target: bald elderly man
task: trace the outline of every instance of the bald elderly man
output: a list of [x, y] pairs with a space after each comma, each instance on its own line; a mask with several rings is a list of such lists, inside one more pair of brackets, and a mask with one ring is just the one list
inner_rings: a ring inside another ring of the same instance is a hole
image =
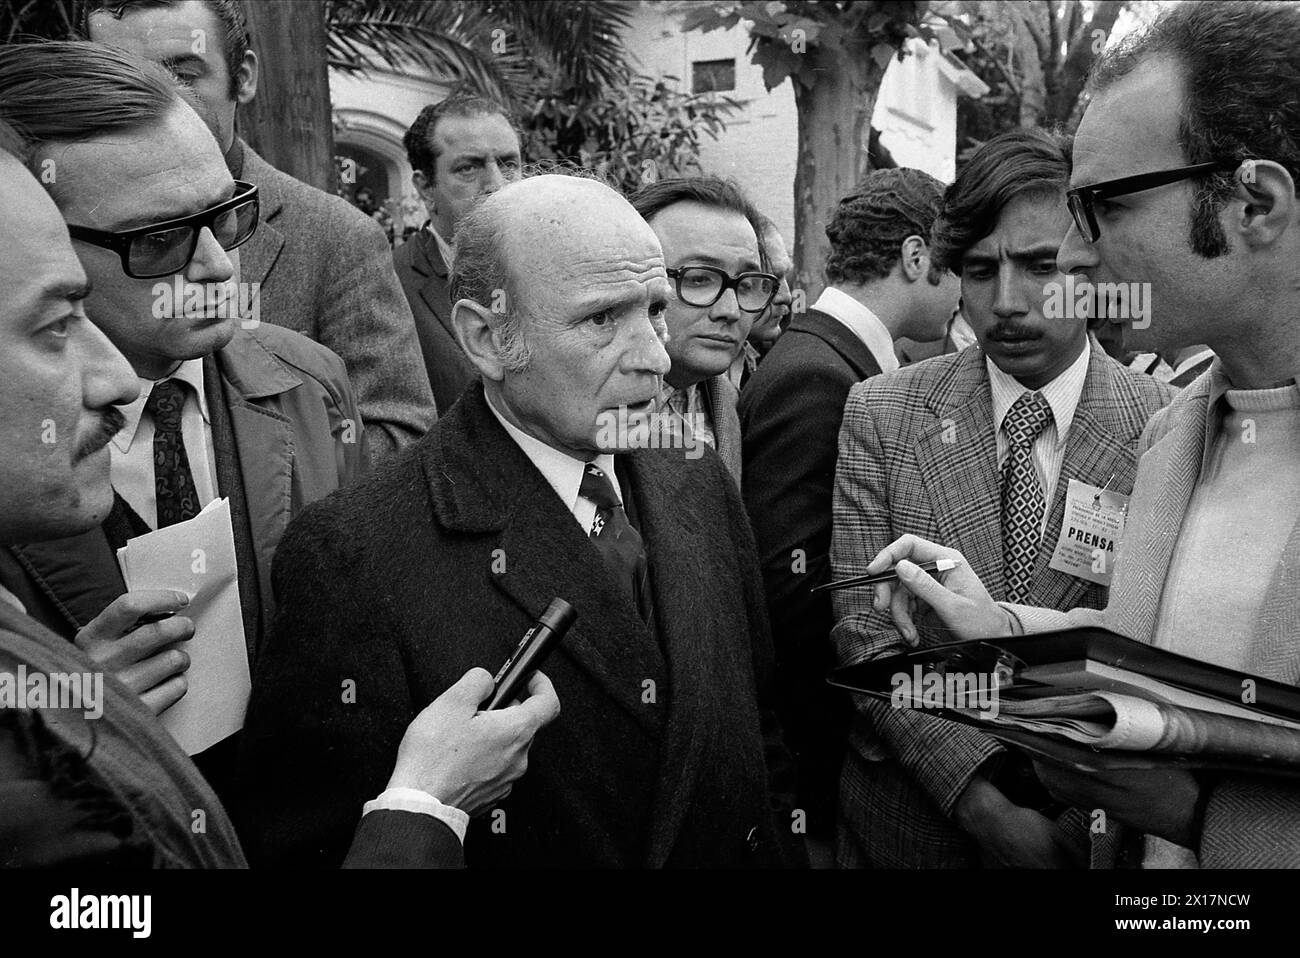
[[427, 436], [386, 470], [311, 508], [291, 527], [276, 558], [274, 578], [281, 611], [256, 675], [245, 731], [246, 821], [264, 861], [279, 865], [331, 866], [344, 854], [359, 805], [388, 774], [378, 756], [391, 753], [416, 708], [474, 664], [495, 670], [554, 596], [576, 607], [577, 621], [545, 665], [564, 707], [560, 719], [535, 739], [526, 782], [471, 828], [465, 851], [469, 867], [765, 867], [803, 864], [795, 839], [800, 817], [772, 782], [789, 778], [789, 763], [768, 698], [772, 651], [755, 548], [736, 487], [713, 450], [647, 448], [648, 420], [669, 362], [663, 343], [670, 286], [656, 235], [623, 198], [594, 180], [549, 174], [509, 184], [474, 207], [458, 228], [452, 284], [457, 341], [482, 376]]

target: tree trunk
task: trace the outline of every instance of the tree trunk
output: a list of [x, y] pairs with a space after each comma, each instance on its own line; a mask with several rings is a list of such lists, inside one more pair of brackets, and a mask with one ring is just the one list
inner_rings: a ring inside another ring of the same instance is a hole
[[1128, 5], [1124, 0], [1100, 0], [1094, 7], [1092, 16], [1069, 41], [1069, 48], [1061, 67], [1059, 80], [1048, 102], [1048, 115], [1058, 122], [1066, 122], [1074, 111], [1092, 65], [1121, 12]]
[[817, 82], [811, 89], [797, 82], [794, 86], [798, 119], [798, 151], [794, 190], [795, 234], [794, 260], [797, 274], [797, 288], [803, 291], [810, 306], [825, 286], [823, 270], [831, 248], [824, 229], [839, 201], [851, 192], [868, 169], [868, 151], [870, 120], [884, 71], [865, 46], [853, 45], [846, 49], [829, 51], [817, 46], [807, 54], [817, 57]]
[[238, 115], [238, 132], [254, 149], [278, 169], [312, 185], [332, 193], [336, 188], [337, 175], [326, 54], [326, 29], [323, 3], [316, 0], [296, 0], [292, 2], [256, 2], [243, 4], [259, 62], [258, 92], [252, 102], [242, 107]]

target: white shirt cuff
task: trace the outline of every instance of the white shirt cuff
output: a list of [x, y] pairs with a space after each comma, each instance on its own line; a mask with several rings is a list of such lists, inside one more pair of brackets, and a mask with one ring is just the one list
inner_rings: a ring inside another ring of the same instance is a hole
[[403, 811], [430, 815], [440, 820], [453, 830], [459, 841], [463, 844], [470, 816], [460, 809], [444, 804], [428, 793], [418, 789], [407, 787], [393, 787], [387, 789], [377, 797], [363, 805], [363, 816], [373, 811], [382, 810]]

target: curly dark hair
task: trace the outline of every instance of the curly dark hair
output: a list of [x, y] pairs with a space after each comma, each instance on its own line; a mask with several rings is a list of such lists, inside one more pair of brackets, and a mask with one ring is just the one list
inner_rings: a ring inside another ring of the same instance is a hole
[[[1189, 164], [1219, 160], [1270, 159], [1281, 165], [1300, 184], [1300, 9], [1292, 2], [1185, 3], [1158, 17], [1150, 27], [1108, 51], [1095, 63], [1088, 88], [1096, 94], [1133, 71], [1140, 63], [1157, 56], [1171, 57], [1181, 68], [1187, 95], [1180, 112], [1179, 139]], [[1191, 248], [1207, 259], [1226, 253], [1230, 247], [1218, 216], [1233, 189], [1233, 171], [1224, 171], [1198, 181], [1192, 200]]]
[[853, 193], [840, 201], [825, 231], [832, 249], [825, 266], [826, 279], [832, 284], [862, 284], [887, 277], [899, 260], [901, 244], [911, 235], [928, 239], [942, 199], [943, 184], [928, 174], [912, 168], [892, 168], [872, 171], [863, 178]]
[[1007, 131], [994, 137], [978, 148], [944, 194], [942, 207], [932, 230], [932, 260], [956, 274], [961, 275], [961, 262], [965, 252], [995, 229], [1002, 210], [1014, 197], [1030, 193], [1048, 194], [1064, 192], [1068, 184], [1071, 167], [1069, 138], [1040, 129], [1027, 128]]

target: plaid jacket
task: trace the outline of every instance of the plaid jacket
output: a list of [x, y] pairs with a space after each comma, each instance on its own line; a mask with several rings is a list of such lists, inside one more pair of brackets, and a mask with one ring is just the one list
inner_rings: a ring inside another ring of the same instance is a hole
[[[862, 573], [873, 556], [899, 536], [908, 532], [959, 549], [996, 600], [1005, 597], [998, 469], [991, 396], [983, 351], [975, 347], [943, 356], [861, 383], [850, 392], [840, 433], [833, 513], [832, 565], [836, 579]], [[972, 843], [949, 818], [958, 797], [978, 770], [991, 771], [1005, 750], [990, 738], [971, 729], [881, 703], [860, 700], [841, 784], [841, 860], [890, 867], [972, 866], [978, 863]], [[1148, 418], [1169, 401], [1176, 391], [1113, 361], [1094, 343], [1078, 407], [1073, 419], [1030, 594], [1033, 604], [1056, 609], [1104, 606], [1105, 588], [1048, 567], [1062, 522], [1069, 479], [1101, 486], [1114, 474], [1111, 488], [1127, 494], [1135, 478], [1138, 442]], [[907, 649], [888, 615], [872, 611], [870, 589], [834, 592], [836, 624], [831, 635], [840, 663], [847, 664]], [[948, 640], [939, 628], [922, 628], [922, 643]], [[879, 768], [880, 762], [897, 762], [902, 770]]]
[[[1081, 610], [1067, 614], [1042, 608], [1011, 605], [1027, 633], [1083, 625], [1099, 625], [1143, 642], [1151, 642], [1175, 545], [1200, 474], [1213, 369], [1190, 384], [1169, 407], [1153, 417], [1142, 439], [1142, 456], [1122, 545], [1117, 556], [1110, 601], [1103, 611]], [[1228, 775], [1216, 782], [1205, 808], [1198, 858], [1204, 868], [1271, 867], [1300, 868], [1300, 784], [1290, 780]], [[1245, 670], [1278, 681], [1300, 686], [1300, 526], [1291, 529], [1282, 557], [1273, 569], [1259, 572], [1271, 576], [1261, 623], [1265, 632]], [[1113, 826], [1093, 841], [1092, 858], [1094, 868], [1133, 864], [1137, 845], [1131, 830]]]

